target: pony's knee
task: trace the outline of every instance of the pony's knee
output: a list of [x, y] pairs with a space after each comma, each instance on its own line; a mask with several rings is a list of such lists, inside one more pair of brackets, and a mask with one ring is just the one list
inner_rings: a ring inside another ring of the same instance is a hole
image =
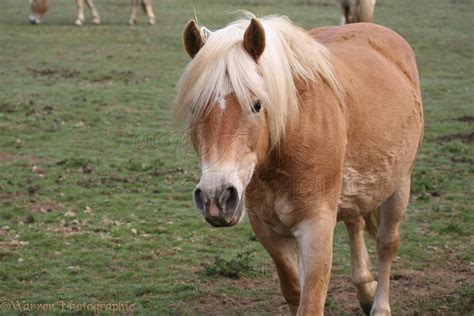
[[355, 273], [355, 272], [351, 274], [351, 282], [356, 286], [360, 286], [358, 285], [364, 286], [374, 281], [374, 278], [371, 272], [369, 271], [362, 272], [360, 271], [357, 273]]
[[388, 259], [391, 260], [398, 250], [400, 243], [400, 239], [398, 234], [395, 236], [377, 236], [377, 250], [378, 256], [380, 260]]

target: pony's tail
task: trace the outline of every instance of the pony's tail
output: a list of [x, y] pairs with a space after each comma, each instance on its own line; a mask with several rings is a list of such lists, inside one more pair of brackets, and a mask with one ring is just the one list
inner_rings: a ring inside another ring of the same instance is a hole
[[380, 207], [373, 211], [364, 215], [363, 217], [365, 221], [365, 229], [371, 237], [375, 239], [378, 229], [380, 222]]

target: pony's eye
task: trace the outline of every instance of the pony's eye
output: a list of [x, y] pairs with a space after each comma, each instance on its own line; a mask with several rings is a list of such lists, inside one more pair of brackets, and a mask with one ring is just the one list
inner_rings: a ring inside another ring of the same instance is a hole
[[253, 113], [257, 113], [260, 112], [261, 108], [261, 102], [262, 101], [259, 100], [255, 101], [255, 102], [252, 107], [252, 111]]

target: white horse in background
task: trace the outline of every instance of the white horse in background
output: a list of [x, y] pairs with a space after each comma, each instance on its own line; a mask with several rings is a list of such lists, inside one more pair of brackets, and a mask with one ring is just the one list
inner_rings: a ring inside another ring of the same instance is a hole
[[341, 25], [352, 23], [363, 22], [373, 22], [374, 11], [376, 0], [337, 0], [340, 6], [341, 14]]
[[[74, 23], [78, 26], [81, 26], [85, 22], [84, 7], [84, 2], [90, 10], [93, 24], [100, 24], [101, 20], [100, 16], [92, 0], [76, 0], [77, 9], [78, 9], [77, 17]], [[29, 19], [32, 24], [38, 24], [42, 22], [44, 16], [48, 9], [49, 5], [49, 0], [29, 0], [30, 4], [30, 8], [31, 12], [29, 16]], [[155, 24], [155, 16], [151, 4], [151, 0], [142, 0], [141, 3], [143, 9], [146, 14], [148, 19], [148, 23], [151, 25]], [[131, 0], [131, 14], [129, 20], [129, 24], [133, 25], [137, 23], [137, 8], [139, 0]]]

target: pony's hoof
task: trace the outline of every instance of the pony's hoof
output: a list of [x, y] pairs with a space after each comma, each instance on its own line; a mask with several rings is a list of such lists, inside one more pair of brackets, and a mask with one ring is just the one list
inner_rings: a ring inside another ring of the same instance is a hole
[[360, 305], [362, 310], [364, 311], [365, 315], [369, 316], [370, 314], [370, 312], [372, 308], [372, 304], [368, 303], [364, 303], [364, 304], [361, 303]]
[[83, 22], [82, 20], [78, 19], [73, 23], [77, 26], [82, 26]]
[[130, 26], [136, 25], [137, 23], [138, 22], [134, 19], [130, 19], [128, 23]]
[[93, 21], [92, 21], [94, 25], [99, 25], [101, 22], [99, 18], [94, 18]]
[[149, 25], [155, 25], [155, 19], [149, 19], [148, 22]]

